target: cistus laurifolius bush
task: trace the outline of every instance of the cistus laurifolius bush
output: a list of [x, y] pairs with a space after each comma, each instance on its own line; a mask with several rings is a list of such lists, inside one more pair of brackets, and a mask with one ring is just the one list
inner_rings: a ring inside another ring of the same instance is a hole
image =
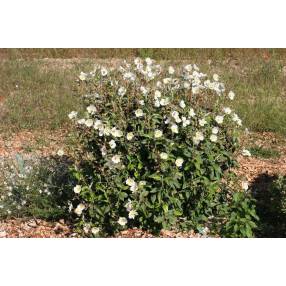
[[[227, 89], [215, 73], [211, 79], [196, 66], [191, 64], [180, 67], [164, 67], [149, 58], [142, 60], [138, 58], [131, 63], [124, 61], [119, 68], [110, 68], [96, 66], [90, 74], [82, 72], [79, 77], [77, 90], [85, 106], [85, 113], [73, 111], [68, 115], [75, 125], [79, 144], [77, 151], [77, 163], [74, 168], [73, 172], [77, 182], [73, 189], [75, 193], [73, 204], [73, 212], [77, 218], [77, 226], [86, 236], [104, 236], [128, 228], [137, 227], [157, 233], [162, 229], [183, 230], [194, 229], [201, 232], [228, 236], [228, 232], [238, 219], [245, 219], [245, 224], [250, 223], [246, 236], [251, 236], [254, 225], [252, 215], [248, 215], [248, 209], [254, 215], [252, 202], [237, 184], [230, 169], [236, 165], [234, 154], [238, 148], [238, 130], [242, 123], [240, 118], [232, 109], [232, 101], [235, 97], [235, 93]], [[234, 201], [236, 205], [242, 203], [246, 204], [246, 211], [234, 217], [233, 199], [233, 187], [244, 195]]]

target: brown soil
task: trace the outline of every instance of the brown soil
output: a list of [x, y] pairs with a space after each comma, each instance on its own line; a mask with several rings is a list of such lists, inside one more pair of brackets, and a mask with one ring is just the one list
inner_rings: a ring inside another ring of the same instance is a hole
[[72, 237], [76, 235], [72, 232], [70, 227], [63, 221], [52, 223], [37, 219], [35, 220], [11, 219], [0, 222], [0, 238], [6, 238], [4, 237], [11, 238], [59, 238]]

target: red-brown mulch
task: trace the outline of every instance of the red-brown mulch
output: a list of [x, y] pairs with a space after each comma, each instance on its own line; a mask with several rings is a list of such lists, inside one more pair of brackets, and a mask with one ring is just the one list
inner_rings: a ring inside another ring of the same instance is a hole
[[5, 220], [0, 222], [0, 238], [60, 238], [73, 237], [76, 235], [72, 231], [70, 226], [63, 221], [58, 222], [54, 223], [43, 221], [45, 220], [34, 219], [30, 220], [18, 219], [11, 219]]
[[[255, 145], [266, 148], [272, 148], [279, 151], [280, 157], [268, 159], [238, 156], [238, 161], [240, 166], [236, 173], [243, 176], [251, 183], [258, 177], [263, 174], [272, 175], [286, 175], [286, 138], [267, 132], [263, 133], [253, 133], [246, 139], [242, 141], [244, 147]], [[23, 237], [28, 238], [32, 237], [39, 238], [52, 238], [77, 237], [69, 225], [62, 221], [53, 223], [42, 220], [37, 220], [9, 219], [10, 220], [0, 221], [0, 237]], [[26, 153], [26, 148], [38, 140], [43, 135], [49, 142], [48, 146], [42, 146], [37, 150], [33, 150], [37, 155], [46, 156], [54, 154], [57, 150], [63, 146], [63, 140], [65, 133], [54, 135], [26, 132], [21, 132], [10, 137], [9, 140], [0, 137], [0, 156], [4, 157], [14, 155], [19, 152]], [[129, 229], [121, 232], [114, 236], [117, 238], [152, 238], [156, 237], [149, 232], [138, 229]], [[178, 232], [162, 230], [159, 237], [173, 238], [180, 237], [202, 237], [202, 235], [192, 232]]]
[[244, 147], [253, 146], [261, 147], [262, 148], [273, 149], [279, 152], [279, 158], [271, 158], [267, 159], [253, 156], [249, 157], [245, 157], [240, 155], [237, 159], [240, 166], [236, 173], [246, 178], [250, 183], [254, 181], [257, 177], [263, 174], [271, 176], [278, 175], [286, 175], [286, 137], [278, 135], [274, 133], [268, 132], [264, 132], [260, 133], [252, 133], [248, 136], [242, 139], [242, 144]]
[[65, 137], [67, 132], [63, 130], [58, 131], [53, 131], [53, 135], [51, 132], [37, 131], [23, 131], [16, 133], [10, 134], [0, 135], [0, 157], [12, 157], [19, 153], [28, 155], [30, 154], [43, 156], [47, 156], [54, 155], [64, 144]]
[[[19, 219], [9, 219], [0, 222], [0, 238], [69, 238], [80, 237], [74, 232], [73, 232], [71, 227], [62, 220], [59, 222], [55, 222], [53, 223], [42, 220], [36, 219], [29, 220]], [[113, 237], [118, 238], [183, 238], [193, 238], [206, 237], [193, 231], [185, 232], [179, 232], [166, 230], [162, 230], [158, 236], [156, 236], [147, 231], [135, 228], [122, 231], [118, 233]]]
[[159, 236], [155, 236], [150, 233], [150, 232], [135, 228], [136, 229], [130, 229], [122, 231], [115, 235], [116, 238], [165, 238], [194, 238], [205, 237], [200, 234], [193, 231], [185, 232], [179, 232], [167, 230], [161, 230]]

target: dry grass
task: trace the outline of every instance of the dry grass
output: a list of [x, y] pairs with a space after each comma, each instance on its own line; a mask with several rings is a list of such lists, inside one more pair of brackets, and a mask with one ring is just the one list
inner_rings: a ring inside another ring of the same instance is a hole
[[234, 104], [236, 109], [244, 121], [245, 125], [254, 131], [274, 131], [286, 135], [286, 76], [285, 72], [286, 60], [286, 50], [276, 49], [0, 49], [0, 75], [1, 79], [0, 92], [0, 128], [1, 132], [12, 131], [42, 129], [48, 130], [62, 128], [68, 126], [67, 112], [80, 107], [80, 101], [73, 93], [74, 82], [80, 71], [89, 71], [95, 62], [116, 63], [116, 58], [121, 58], [139, 56], [144, 57], [149, 56], [159, 60], [169, 60], [178, 62], [185, 61], [198, 64], [203, 71], [210, 73], [216, 72], [221, 76], [224, 82], [238, 94]]

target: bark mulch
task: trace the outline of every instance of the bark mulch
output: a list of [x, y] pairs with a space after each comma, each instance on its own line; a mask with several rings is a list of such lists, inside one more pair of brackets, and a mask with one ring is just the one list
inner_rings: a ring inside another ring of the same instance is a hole
[[53, 223], [38, 219], [27, 220], [21, 219], [10, 219], [8, 220], [0, 221], [0, 238], [60, 238], [73, 237], [76, 235], [72, 231], [70, 226], [63, 221], [62, 220], [58, 222]]
[[[249, 146], [257, 146], [265, 148], [273, 148], [279, 152], [279, 158], [275, 158], [265, 159], [252, 156], [248, 157], [238, 156], [238, 161], [240, 166], [236, 173], [246, 178], [251, 183], [263, 175], [269, 176], [286, 175], [286, 138], [269, 132], [262, 133], [252, 133], [246, 138], [242, 138], [242, 143], [246, 148]], [[15, 219], [0, 221], [0, 237], [7, 237], [12, 238], [16, 237], [35, 238], [58, 238], [77, 237], [70, 226], [63, 221], [56, 222], [52, 223], [37, 219], [33, 220]], [[0, 157], [12, 156], [18, 153], [26, 153], [28, 147], [33, 145], [42, 135], [29, 132], [22, 132], [6, 138], [0, 138]], [[43, 145], [34, 151], [37, 155], [48, 156], [55, 153], [63, 145], [65, 133], [54, 135], [44, 135], [49, 143], [48, 145]], [[153, 238], [155, 236], [148, 232], [138, 229], [128, 229], [117, 234], [115, 238]], [[178, 232], [162, 230], [159, 237], [167, 238], [175, 238], [179, 237], [190, 238], [206, 237], [192, 231], [188, 232]]]

